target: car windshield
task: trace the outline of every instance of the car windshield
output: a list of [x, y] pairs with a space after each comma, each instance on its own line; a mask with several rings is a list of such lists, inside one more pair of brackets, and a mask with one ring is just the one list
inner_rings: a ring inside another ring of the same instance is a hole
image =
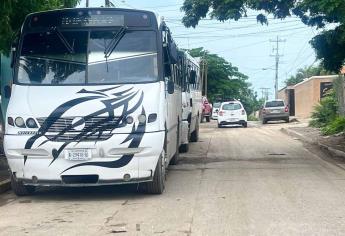
[[265, 107], [269, 108], [272, 107], [284, 107], [284, 102], [282, 101], [269, 101], [268, 103], [267, 101]]
[[215, 108], [219, 108], [221, 105], [221, 103], [214, 103], [213, 106]]
[[110, 55], [105, 55], [106, 50], [119, 30], [108, 31], [90, 31], [66, 31], [58, 32], [52, 31], [26, 34], [23, 40], [23, 44], [19, 60], [18, 79], [18, 83], [29, 84], [43, 84], [47, 85], [54, 84], [106, 84], [154, 82], [158, 80], [156, 36], [154, 31], [133, 31], [127, 30]]
[[238, 110], [242, 108], [242, 106], [238, 103], [227, 103], [229, 104], [224, 104], [222, 108], [224, 110]]

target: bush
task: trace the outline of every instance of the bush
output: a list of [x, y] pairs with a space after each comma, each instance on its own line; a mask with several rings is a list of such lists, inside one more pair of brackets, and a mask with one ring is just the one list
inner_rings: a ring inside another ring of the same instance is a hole
[[330, 135], [339, 133], [345, 131], [345, 117], [341, 116], [342, 117], [337, 117], [331, 122], [326, 126], [321, 129], [322, 134], [326, 135]]
[[249, 115], [248, 117], [248, 121], [258, 121], [259, 119], [253, 115]]
[[324, 127], [326, 126], [336, 119], [337, 115], [337, 111], [338, 105], [334, 92], [328, 96], [324, 98], [320, 101], [320, 104], [316, 105], [313, 112], [311, 117], [312, 121], [310, 122], [310, 126], [317, 127]]

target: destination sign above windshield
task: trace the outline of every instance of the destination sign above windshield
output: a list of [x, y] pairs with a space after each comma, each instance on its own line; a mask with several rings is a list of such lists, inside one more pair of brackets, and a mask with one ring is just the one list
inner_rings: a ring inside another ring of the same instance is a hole
[[51, 11], [33, 14], [29, 19], [29, 24], [27, 25], [31, 28], [49, 28], [53, 27], [70, 28], [95, 27], [113, 27], [122, 26], [143, 27], [147, 27], [152, 26], [151, 18], [150, 13], [135, 11], [106, 10], [105, 10], [65, 10]]
[[78, 27], [87, 26], [116, 26], [124, 26], [124, 16], [122, 15], [92, 15], [90, 16], [70, 16], [62, 17], [61, 20], [61, 27], [73, 27], [80, 26]]

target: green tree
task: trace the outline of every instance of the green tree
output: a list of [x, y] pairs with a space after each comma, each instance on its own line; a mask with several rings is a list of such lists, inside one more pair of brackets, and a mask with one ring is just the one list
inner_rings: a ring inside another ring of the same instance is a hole
[[305, 79], [313, 76], [328, 75], [332, 74], [332, 73], [326, 70], [320, 65], [318, 66], [311, 66], [303, 68], [298, 69], [296, 75], [292, 76], [285, 81], [286, 86], [294, 85], [299, 83], [303, 81]]
[[11, 43], [16, 33], [20, 28], [27, 14], [34, 12], [54, 9], [66, 7], [75, 7], [81, 0], [1, 0], [0, 7], [0, 44], [0, 53], [9, 53]]
[[211, 101], [235, 99], [240, 99], [249, 114], [259, 107], [259, 103], [257, 101], [257, 96], [251, 88], [250, 90], [251, 84], [247, 82], [248, 77], [240, 72], [239, 72], [237, 67], [235, 67], [230, 63], [221, 57], [216, 54], [212, 54], [202, 48], [189, 49], [189, 53], [194, 57], [200, 57], [204, 58], [207, 62], [208, 66], [208, 97]]
[[317, 56], [323, 63], [324, 67], [328, 70], [336, 72], [341, 68], [345, 61], [345, 0], [260, 0], [185, 0], [182, 9], [185, 13], [182, 21], [186, 27], [195, 27], [201, 19], [206, 17], [208, 13], [210, 17], [220, 21], [233, 20], [238, 20], [243, 17], [246, 17], [249, 9], [259, 11], [257, 15], [257, 21], [263, 24], [268, 24], [267, 14], [273, 15], [276, 19], [283, 19], [292, 15], [298, 16], [304, 24], [311, 26], [315, 26], [319, 28], [325, 28], [325, 26], [332, 24], [334, 25], [333, 29], [325, 30], [311, 40], [311, 44], [316, 51]]

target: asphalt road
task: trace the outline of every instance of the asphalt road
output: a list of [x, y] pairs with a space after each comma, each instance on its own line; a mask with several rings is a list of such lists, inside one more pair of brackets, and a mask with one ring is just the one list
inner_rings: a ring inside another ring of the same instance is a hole
[[263, 126], [257, 123], [250, 123], [248, 128], [229, 128], [217, 129], [215, 122], [202, 125], [200, 142], [193, 145], [178, 166], [170, 167], [165, 194], [156, 196], [144, 194], [136, 191], [136, 186], [104, 187], [98, 188], [41, 190], [38, 194], [30, 197], [17, 198], [10, 192], [0, 195], [0, 235], [101, 235], [105, 234], [128, 235], [278, 235], [343, 235], [345, 231], [345, 170], [311, 147], [305, 146], [298, 140], [283, 134], [279, 129], [287, 124], [274, 124]]

